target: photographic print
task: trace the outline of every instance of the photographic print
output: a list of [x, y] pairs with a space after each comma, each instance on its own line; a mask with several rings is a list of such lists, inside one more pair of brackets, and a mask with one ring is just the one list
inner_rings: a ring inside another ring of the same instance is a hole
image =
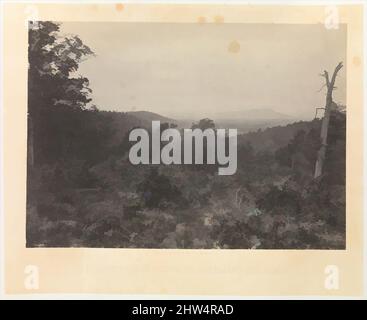
[[346, 25], [331, 30], [320, 24], [226, 24], [219, 22], [209, 24], [199, 20], [196, 24], [172, 23], [72, 22], [36, 21], [29, 24], [28, 47], [28, 152], [27, 175], [27, 247], [181, 248], [192, 249], [345, 249], [346, 81]]

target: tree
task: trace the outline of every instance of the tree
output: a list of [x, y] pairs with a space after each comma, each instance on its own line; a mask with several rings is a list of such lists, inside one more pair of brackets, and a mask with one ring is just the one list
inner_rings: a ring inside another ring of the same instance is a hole
[[326, 82], [325, 85], [327, 89], [326, 101], [324, 118], [323, 118], [320, 137], [321, 137], [321, 146], [318, 153], [318, 157], [316, 162], [315, 169], [314, 177], [315, 179], [322, 175], [323, 165], [325, 158], [327, 142], [328, 129], [330, 117], [331, 112], [336, 105], [333, 101], [332, 96], [336, 78], [338, 72], [343, 66], [342, 62], [340, 62], [335, 69], [330, 81], [329, 77], [329, 73], [325, 70], [323, 76]]

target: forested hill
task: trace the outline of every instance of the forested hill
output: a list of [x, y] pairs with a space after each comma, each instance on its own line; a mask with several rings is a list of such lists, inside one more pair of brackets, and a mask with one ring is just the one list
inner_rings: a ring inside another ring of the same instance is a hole
[[[293, 123], [285, 126], [269, 128], [238, 136], [237, 172], [233, 175], [223, 176], [217, 174], [218, 163], [207, 165], [132, 165], [127, 154], [130, 150], [129, 131], [135, 127], [151, 128], [151, 120], [162, 120], [161, 129], [174, 126], [170, 119], [146, 112], [130, 113], [99, 111], [97, 106], [89, 107], [91, 102], [89, 80], [84, 77], [72, 77], [85, 57], [93, 57], [93, 51], [77, 36], [59, 37], [59, 25], [51, 22], [40, 22], [29, 29], [28, 114], [27, 220], [27, 247], [74, 247], [170, 248], [211, 249], [217, 248], [302, 249], [345, 249], [345, 203], [346, 113], [337, 109], [330, 113], [326, 151], [322, 175], [314, 179], [315, 165], [320, 146], [320, 120]], [[177, 128], [220, 128], [221, 124], [207, 118], [187, 122]]]

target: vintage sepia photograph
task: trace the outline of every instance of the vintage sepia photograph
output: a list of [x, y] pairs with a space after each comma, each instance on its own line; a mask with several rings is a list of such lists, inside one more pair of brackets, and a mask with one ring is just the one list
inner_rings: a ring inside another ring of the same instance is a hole
[[328, 28], [323, 24], [224, 23], [220, 17], [213, 23], [207, 23], [204, 17], [198, 17], [197, 23], [101, 22], [31, 21], [28, 26], [28, 74], [26, 244], [27, 248], [42, 247], [193, 249], [346, 249], [346, 73], [347, 25]]

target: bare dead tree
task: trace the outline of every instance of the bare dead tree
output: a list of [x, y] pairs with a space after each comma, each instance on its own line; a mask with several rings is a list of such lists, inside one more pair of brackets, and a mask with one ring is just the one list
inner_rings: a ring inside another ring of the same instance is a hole
[[336, 67], [332, 76], [330, 80], [327, 70], [326, 69], [322, 75], [325, 79], [325, 85], [327, 89], [325, 110], [324, 115], [322, 122], [320, 137], [321, 139], [321, 146], [318, 152], [318, 156], [316, 161], [314, 177], [315, 179], [322, 175], [323, 166], [325, 158], [327, 143], [327, 139], [329, 123], [331, 110], [335, 104], [332, 98], [333, 89], [335, 89], [335, 82], [337, 74], [343, 65], [341, 61]]

